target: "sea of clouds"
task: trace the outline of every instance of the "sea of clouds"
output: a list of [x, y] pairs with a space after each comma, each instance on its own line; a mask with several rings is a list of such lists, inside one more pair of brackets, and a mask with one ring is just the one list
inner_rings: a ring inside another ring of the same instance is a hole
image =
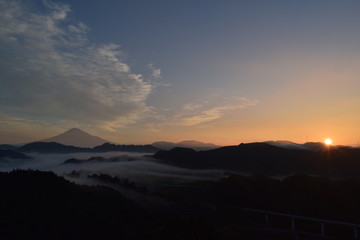
[[[79, 172], [81, 178], [86, 178], [88, 175], [101, 173], [128, 179], [133, 182], [148, 185], [164, 183], [176, 183], [189, 182], [199, 180], [218, 180], [226, 174], [221, 170], [192, 170], [168, 165], [158, 162], [150, 156], [143, 153], [115, 152], [109, 152], [105, 153], [83, 153], [61, 154], [45, 154], [33, 153], [27, 154], [33, 159], [19, 160], [9, 160], [0, 162], [0, 171], [10, 171], [14, 169], [31, 169], [45, 171], [51, 171], [61, 176], [66, 176], [73, 171]], [[112, 161], [97, 161], [85, 162], [81, 164], [69, 163], [71, 164], [64, 164], [65, 161], [72, 158], [87, 160], [92, 157], [102, 157], [106, 159], [112, 159]]]

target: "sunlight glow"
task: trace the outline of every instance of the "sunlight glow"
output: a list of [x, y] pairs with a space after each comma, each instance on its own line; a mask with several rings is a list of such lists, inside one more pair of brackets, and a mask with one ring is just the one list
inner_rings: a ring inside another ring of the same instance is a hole
[[333, 139], [327, 138], [324, 140], [324, 143], [327, 145], [331, 145], [333, 141], [331, 140]]

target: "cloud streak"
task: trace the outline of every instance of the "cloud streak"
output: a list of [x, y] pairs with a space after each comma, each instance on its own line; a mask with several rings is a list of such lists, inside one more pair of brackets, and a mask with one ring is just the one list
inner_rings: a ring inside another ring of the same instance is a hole
[[256, 100], [252, 100], [242, 97], [233, 96], [231, 97], [216, 96], [211, 99], [204, 101], [189, 103], [183, 105], [181, 109], [177, 111], [177, 113], [172, 116], [162, 117], [163, 121], [159, 120], [162, 125], [175, 126], [183, 126], [187, 127], [198, 126], [226, 117], [229, 113], [241, 110], [250, 107], [256, 106], [259, 102]]
[[197, 125], [215, 120], [221, 118], [225, 115], [230, 111], [238, 110], [246, 108], [251, 106], [255, 106], [258, 102], [257, 100], [250, 100], [246, 98], [240, 97], [226, 97], [228, 98], [223, 98], [220, 102], [216, 104], [216, 102], [213, 106], [209, 106], [198, 104], [187, 104], [183, 106], [183, 112], [176, 117], [176, 121], [179, 125], [188, 126], [192, 126]]
[[[140, 74], [133, 73], [128, 65], [123, 59], [123, 53], [119, 45], [115, 44], [96, 45], [90, 42], [87, 36], [90, 29], [83, 23], [69, 23], [68, 15], [71, 10], [68, 5], [45, 1], [46, 12], [42, 13], [31, 11], [22, 2], [14, 1], [0, 0], [0, 41], [1, 45], [0, 50], [1, 55], [0, 60], [1, 83], [0, 94], [0, 112], [9, 115], [32, 119], [46, 119], [52, 121], [84, 122], [90, 124], [103, 125], [113, 129], [134, 123], [143, 118], [145, 113], [151, 109], [146, 102], [155, 85], [147, 80]], [[153, 77], [161, 78], [161, 70], [153, 67]]]
[[153, 78], [157, 79], [161, 79], [162, 78], [161, 73], [161, 69], [155, 67], [154, 64], [149, 64], [148, 66], [152, 72], [151, 74]]

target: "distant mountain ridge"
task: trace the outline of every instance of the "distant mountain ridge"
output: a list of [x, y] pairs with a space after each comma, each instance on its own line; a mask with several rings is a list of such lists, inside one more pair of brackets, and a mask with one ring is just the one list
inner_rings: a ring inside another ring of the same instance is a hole
[[78, 128], [73, 128], [59, 135], [39, 141], [40, 142], [54, 142], [59, 143], [65, 145], [78, 147], [85, 148], [92, 148], [103, 144], [108, 142], [110, 142], [97, 136], [94, 136], [89, 134]]
[[102, 145], [94, 147], [92, 150], [96, 152], [106, 152], [115, 151], [134, 152], [139, 152], [154, 153], [160, 150], [160, 149], [154, 146], [150, 145], [122, 145], [107, 143], [102, 144]]
[[83, 148], [72, 146], [65, 145], [55, 142], [34, 142], [25, 145], [15, 150], [18, 150], [16, 151], [30, 153], [28, 152], [47, 153], [75, 153], [86, 152], [90, 152], [93, 150], [90, 148]]
[[170, 149], [178, 147], [189, 148], [200, 151], [203, 150], [209, 150], [217, 148], [221, 147], [220, 146], [210, 143], [205, 143], [197, 141], [191, 140], [186, 140], [177, 143], [162, 141], [152, 143], [153, 146], [163, 150], [170, 150]]
[[120, 145], [105, 143], [99, 146], [92, 148], [86, 148], [64, 145], [59, 143], [53, 142], [34, 142], [25, 145], [16, 149], [16, 151], [29, 153], [31, 152], [44, 153], [48, 154], [49, 153], [56, 153], [60, 154], [67, 153], [93, 152], [95, 153], [102, 152], [131, 152], [150, 153], [154, 153], [161, 150], [157, 148], [150, 145]]
[[306, 142], [302, 144], [295, 143], [290, 141], [282, 140], [279, 140], [275, 141], [268, 141], [264, 143], [266, 143], [275, 146], [288, 149], [310, 150], [313, 151], [320, 151], [327, 148], [327, 147], [324, 143], [318, 142]]
[[18, 147], [12, 145], [6, 144], [0, 144], [0, 150], [14, 150]]
[[16, 151], [10, 150], [0, 150], [0, 160], [5, 159], [9, 159], [7, 158], [14, 159], [30, 159], [32, 158], [22, 153]]
[[[292, 149], [275, 146], [265, 142], [260, 143], [253, 143], [241, 144], [237, 146], [228, 146], [206, 151], [196, 151], [186, 148], [175, 148], [169, 151], [159, 151], [153, 156], [163, 163], [191, 169], [219, 169], [231, 171], [239, 171], [258, 175], [275, 176], [291, 174], [311, 174], [329, 177], [358, 177], [360, 174], [360, 149], [348, 147], [329, 147], [319, 143], [310, 143], [312, 148], [306, 149]], [[319, 148], [321, 144], [323, 148]]]

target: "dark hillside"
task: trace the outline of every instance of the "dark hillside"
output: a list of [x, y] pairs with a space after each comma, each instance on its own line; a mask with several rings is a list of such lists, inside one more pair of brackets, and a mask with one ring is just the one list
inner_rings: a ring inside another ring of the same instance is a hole
[[48, 153], [72, 153], [85, 152], [89, 152], [92, 150], [89, 148], [83, 148], [71, 146], [69, 146], [54, 142], [34, 142], [25, 145], [16, 149], [17, 151], [22, 152], [27, 152]]
[[318, 151], [308, 150], [282, 148], [265, 143], [252, 143], [248, 144], [241, 144], [237, 146], [229, 146], [207, 151], [201, 151], [197, 152], [192, 150], [180, 148], [176, 148], [169, 151], [159, 151], [153, 157], [164, 163], [170, 164], [187, 168], [204, 169], [220, 169], [244, 172], [252, 174], [271, 176], [277, 175], [300, 174], [312, 174], [330, 177], [356, 177], [360, 175], [360, 149], [343, 147], [334, 147], [324, 148]]
[[32, 158], [22, 153], [11, 150], [0, 150], [0, 160], [3, 160], [7, 158], [16, 159], [30, 159]]
[[135, 239], [141, 237], [144, 232], [143, 227], [145, 217], [144, 212], [133, 203], [118, 192], [108, 188], [102, 187], [97, 187], [79, 186], [71, 183], [60, 177], [50, 172], [28, 171], [17, 170], [9, 173], [0, 173], [0, 220], [2, 228], [2, 239], [111, 239], [112, 236], [116, 236], [120, 239]]

